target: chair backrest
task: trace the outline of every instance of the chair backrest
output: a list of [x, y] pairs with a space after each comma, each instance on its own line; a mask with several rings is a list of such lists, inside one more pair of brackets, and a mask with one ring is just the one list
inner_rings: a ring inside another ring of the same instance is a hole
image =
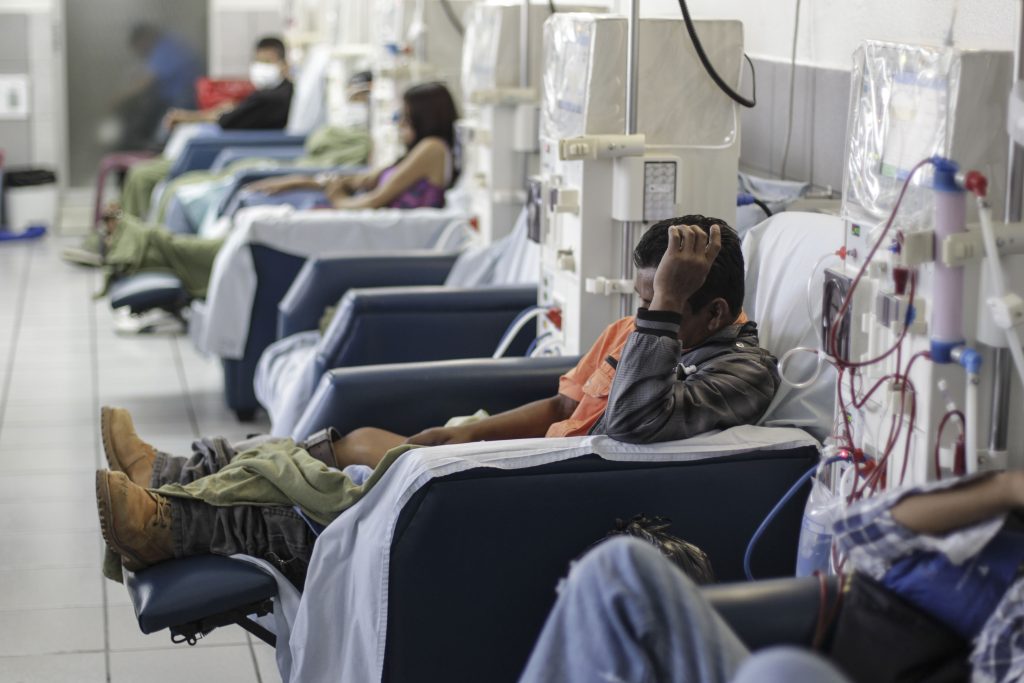
[[507, 286], [538, 283], [540, 267], [540, 246], [528, 239], [525, 207], [521, 212], [512, 231], [506, 236], [487, 246], [470, 247], [459, 256], [448, 276], [444, 285], [454, 287], [468, 287]]
[[[789, 350], [798, 346], [820, 348], [816, 321], [812, 323], [809, 307], [815, 319], [820, 317], [820, 294], [824, 268], [838, 263], [838, 258], [828, 259], [843, 243], [843, 221], [837, 217], [815, 213], [784, 212], [768, 219], [749, 231], [743, 241], [746, 273], [745, 311], [758, 323], [761, 345], [780, 359]], [[821, 439], [833, 430], [836, 375], [831, 366], [824, 366], [816, 382], [807, 388], [795, 389], [783, 383], [761, 423], [772, 426], [799, 426]], [[809, 353], [798, 353], [787, 363], [786, 376], [798, 382], [810, 377], [817, 363], [816, 355]], [[814, 278], [810, 289], [813, 300], [808, 304], [808, 280]]]

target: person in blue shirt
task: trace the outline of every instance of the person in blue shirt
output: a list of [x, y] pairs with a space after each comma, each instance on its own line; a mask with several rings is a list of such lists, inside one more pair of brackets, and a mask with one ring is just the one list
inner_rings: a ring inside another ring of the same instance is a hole
[[146, 149], [156, 146], [159, 126], [166, 113], [180, 108], [190, 109], [196, 106], [195, 83], [205, 72], [199, 57], [183, 40], [149, 24], [137, 24], [129, 35], [129, 46], [142, 62], [141, 74], [127, 91], [116, 100], [113, 108], [119, 120], [119, 134], [115, 147], [122, 149]]
[[131, 30], [130, 43], [132, 50], [144, 60], [146, 73], [141, 89], [148, 89], [152, 86], [167, 108], [196, 108], [195, 86], [197, 79], [203, 75], [203, 68], [197, 55], [179, 38], [148, 24], [138, 24]]

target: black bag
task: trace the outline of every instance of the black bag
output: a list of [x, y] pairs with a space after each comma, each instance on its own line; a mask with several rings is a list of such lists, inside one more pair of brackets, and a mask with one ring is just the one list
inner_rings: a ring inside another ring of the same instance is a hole
[[971, 672], [969, 664], [970, 643], [946, 626], [871, 578], [860, 574], [854, 574], [844, 598], [826, 655], [856, 683], [965, 683], [970, 680]]
[[622, 535], [632, 536], [648, 542], [655, 547], [696, 583], [702, 585], [716, 582], [711, 562], [706, 553], [697, 546], [669, 533], [670, 519], [657, 516], [649, 518], [643, 512], [627, 522], [617, 518], [615, 527], [605, 538]]

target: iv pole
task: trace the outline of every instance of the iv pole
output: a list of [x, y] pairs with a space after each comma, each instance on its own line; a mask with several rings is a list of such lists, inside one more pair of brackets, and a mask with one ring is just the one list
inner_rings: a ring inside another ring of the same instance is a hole
[[[998, 347], [994, 349], [994, 361], [992, 406], [989, 443], [988, 448], [990, 453], [1005, 452], [1007, 448], [1011, 382], [1011, 355], [1008, 348]], [[1005, 223], [1020, 222], [1022, 215], [1022, 193], [1024, 193], [1024, 148], [1011, 138], [1009, 142], [1009, 149], [1004, 216]], [[1017, 41], [1015, 46], [1013, 84], [1019, 82], [1024, 74], [1024, 2], [1017, 2]]]
[[[631, 0], [628, 16], [627, 63], [626, 76], [625, 129], [625, 135], [637, 135], [638, 121], [637, 113], [638, 101], [638, 68], [639, 46], [638, 34], [639, 26], [639, 0]], [[633, 273], [632, 253], [638, 232], [641, 228], [643, 222], [629, 221], [623, 224], [622, 243], [622, 256], [621, 279], [626, 280], [632, 279]], [[632, 294], [622, 294], [620, 301], [620, 314], [624, 318], [632, 313]]]

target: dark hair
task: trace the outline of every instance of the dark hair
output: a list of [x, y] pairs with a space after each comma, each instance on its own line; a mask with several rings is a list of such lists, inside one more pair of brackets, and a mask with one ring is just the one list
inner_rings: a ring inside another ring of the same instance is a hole
[[403, 95], [403, 100], [408, 110], [409, 123], [414, 132], [414, 139], [410, 149], [427, 137], [438, 137], [444, 140], [452, 154], [453, 164], [452, 184], [457, 177], [459, 170], [459, 163], [456, 145], [455, 122], [458, 117], [457, 109], [451, 94], [444, 84], [439, 82], [430, 82], [409, 87]]
[[616, 536], [631, 536], [647, 542], [653, 546], [695, 582], [701, 585], [715, 583], [716, 579], [711, 560], [701, 548], [669, 532], [672, 520], [658, 516], [650, 517], [642, 513], [627, 521], [616, 519], [615, 528], [606, 535], [605, 539]]
[[668, 229], [673, 226], [684, 225], [696, 225], [709, 234], [711, 226], [716, 224], [720, 226], [722, 246], [701, 288], [690, 297], [689, 304], [693, 311], [698, 311], [714, 299], [720, 297], [726, 301], [732, 314], [739, 315], [742, 308], [745, 288], [744, 280], [745, 272], [740, 240], [734, 229], [721, 219], [695, 214], [673, 218], [656, 223], [645, 232], [634, 251], [634, 263], [637, 269], [657, 268], [668, 246]]
[[265, 50], [272, 50], [276, 52], [280, 61], [286, 61], [286, 50], [283, 41], [279, 38], [272, 36], [267, 36], [260, 39], [257, 43], [255, 49], [256, 51]]

